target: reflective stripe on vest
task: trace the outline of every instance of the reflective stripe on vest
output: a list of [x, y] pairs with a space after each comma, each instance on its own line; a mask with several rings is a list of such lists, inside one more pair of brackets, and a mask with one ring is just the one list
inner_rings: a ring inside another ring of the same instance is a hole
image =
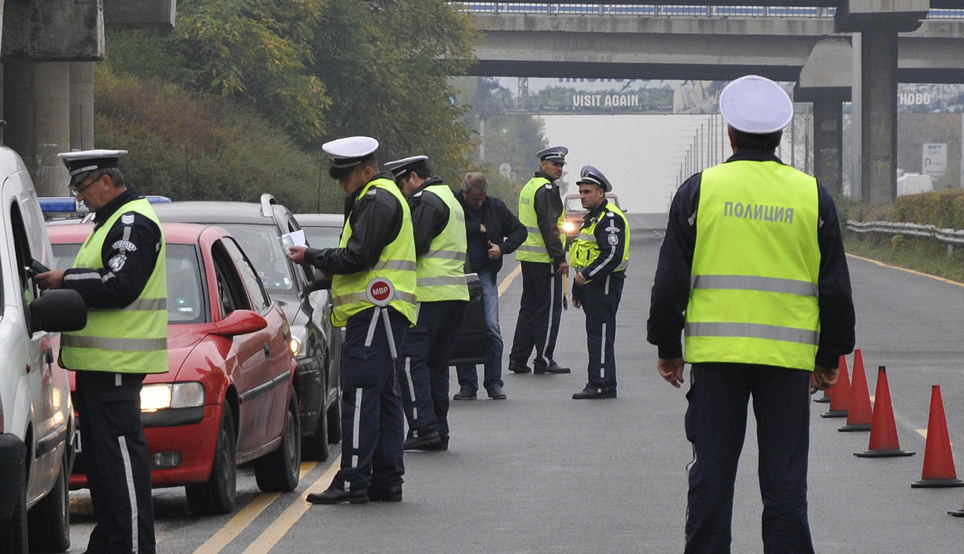
[[[551, 182], [543, 177], [536, 176], [529, 180], [520, 193], [519, 202], [519, 219], [528, 232], [526, 240], [516, 251], [516, 260], [521, 261], [547, 263], [553, 262], [548, 253], [541, 231], [538, 226], [538, 219], [534, 206], [536, 192], [542, 187], [551, 186]], [[562, 228], [564, 221], [564, 214], [560, 212], [557, 223], [560, 233], [561, 246], [565, 246], [566, 237]]]
[[[416, 317], [416, 266], [413, 228], [409, 206], [395, 183], [387, 179], [380, 178], [370, 181], [358, 194], [359, 201], [366, 194], [373, 193], [375, 188], [387, 191], [394, 196], [401, 206], [403, 212], [401, 229], [393, 241], [383, 248], [378, 261], [371, 269], [345, 275], [333, 275], [331, 292], [334, 309], [331, 316], [333, 324], [337, 327], [344, 327], [351, 316], [375, 306], [367, 298], [367, 285], [373, 278], [380, 277], [390, 280], [395, 287], [395, 296], [390, 305], [403, 315], [414, 325]], [[352, 234], [350, 215], [345, 222], [339, 247], [345, 248]]]
[[691, 363], [744, 363], [812, 370], [819, 341], [818, 287], [820, 252], [817, 237], [819, 214], [818, 186], [812, 177], [777, 162], [733, 161], [704, 170], [701, 179], [699, 205], [696, 215], [696, 246], [694, 251], [690, 297], [686, 312], [685, 359]]
[[[88, 310], [88, 325], [81, 331], [62, 334], [60, 361], [68, 369], [140, 374], [145, 373], [163, 373], [168, 372], [167, 323], [166, 245], [161, 231], [161, 246], [154, 269], [139, 297], [125, 308]], [[161, 229], [160, 223], [146, 199], [136, 199], [121, 207], [89, 236], [78, 253], [73, 268], [103, 269], [102, 251], [107, 235], [122, 216], [137, 213], [151, 220]]]
[[[612, 213], [623, 219], [625, 232], [625, 246], [622, 260], [612, 272], [624, 271], [628, 268], [630, 245], [630, 231], [628, 223], [623, 213], [613, 204], [608, 202], [600, 213], [581, 228], [570, 248], [569, 257], [570, 263], [576, 272], [581, 271], [592, 264], [601, 254], [595, 235], [596, 226], [601, 222], [611, 219], [607, 214]], [[587, 282], [592, 280], [587, 278]]]
[[449, 187], [442, 183], [425, 187], [424, 193], [434, 194], [445, 203], [449, 212], [449, 218], [444, 228], [431, 242], [429, 251], [417, 258], [417, 296], [419, 302], [433, 302], [453, 300], [470, 300], [465, 275], [465, 267], [467, 240], [464, 211]]

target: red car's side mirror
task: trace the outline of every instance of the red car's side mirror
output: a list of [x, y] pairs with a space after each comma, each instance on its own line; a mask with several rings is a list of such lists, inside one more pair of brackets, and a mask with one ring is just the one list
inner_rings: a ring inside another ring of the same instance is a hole
[[255, 312], [250, 310], [235, 310], [223, 320], [214, 324], [216, 329], [217, 334], [228, 336], [242, 335], [259, 331], [267, 327], [267, 322], [262, 316]]

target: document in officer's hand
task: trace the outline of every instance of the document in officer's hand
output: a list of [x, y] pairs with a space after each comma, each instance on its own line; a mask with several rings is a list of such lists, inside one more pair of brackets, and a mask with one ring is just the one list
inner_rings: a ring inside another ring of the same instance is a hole
[[294, 246], [306, 245], [306, 240], [304, 230], [298, 230], [290, 233], [283, 234], [280, 238], [283, 248], [287, 252]]

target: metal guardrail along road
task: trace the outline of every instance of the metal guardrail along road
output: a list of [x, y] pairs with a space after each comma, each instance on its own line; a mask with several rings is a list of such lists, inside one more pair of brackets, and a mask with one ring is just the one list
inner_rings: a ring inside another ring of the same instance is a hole
[[[461, 11], [480, 14], [544, 15], [594, 15], [672, 17], [764, 17], [787, 18], [833, 18], [837, 8], [829, 7], [784, 6], [723, 6], [662, 4], [656, 3], [646, 4], [557, 3], [553, 2], [449, 2]], [[964, 9], [931, 9], [928, 17], [932, 19], [964, 19]]]
[[932, 225], [924, 225], [912, 223], [879, 221], [867, 222], [860, 222], [848, 220], [846, 225], [849, 230], [859, 233], [874, 232], [895, 235], [907, 235], [934, 239], [947, 245], [947, 255], [951, 257], [955, 245], [964, 245], [964, 230], [942, 229]]

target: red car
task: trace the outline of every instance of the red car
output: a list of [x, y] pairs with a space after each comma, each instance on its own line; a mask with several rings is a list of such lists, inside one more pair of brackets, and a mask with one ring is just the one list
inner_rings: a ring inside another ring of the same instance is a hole
[[[291, 350], [289, 326], [279, 306], [269, 299], [253, 266], [229, 232], [217, 227], [182, 224], [163, 224], [167, 247], [169, 373], [146, 376], [141, 395], [142, 419], [150, 452], [153, 487], [186, 486], [189, 508], [196, 513], [212, 514], [232, 512], [235, 502], [237, 464], [254, 462], [258, 487], [265, 491], [289, 492], [295, 490], [299, 480], [301, 441], [298, 404], [292, 381], [296, 363]], [[93, 225], [79, 224], [48, 227], [57, 269], [70, 268], [82, 243], [92, 231]], [[70, 482], [72, 489], [85, 487], [83, 437], [79, 437], [77, 461]], [[71, 391], [74, 387], [74, 372], [70, 372]]]

